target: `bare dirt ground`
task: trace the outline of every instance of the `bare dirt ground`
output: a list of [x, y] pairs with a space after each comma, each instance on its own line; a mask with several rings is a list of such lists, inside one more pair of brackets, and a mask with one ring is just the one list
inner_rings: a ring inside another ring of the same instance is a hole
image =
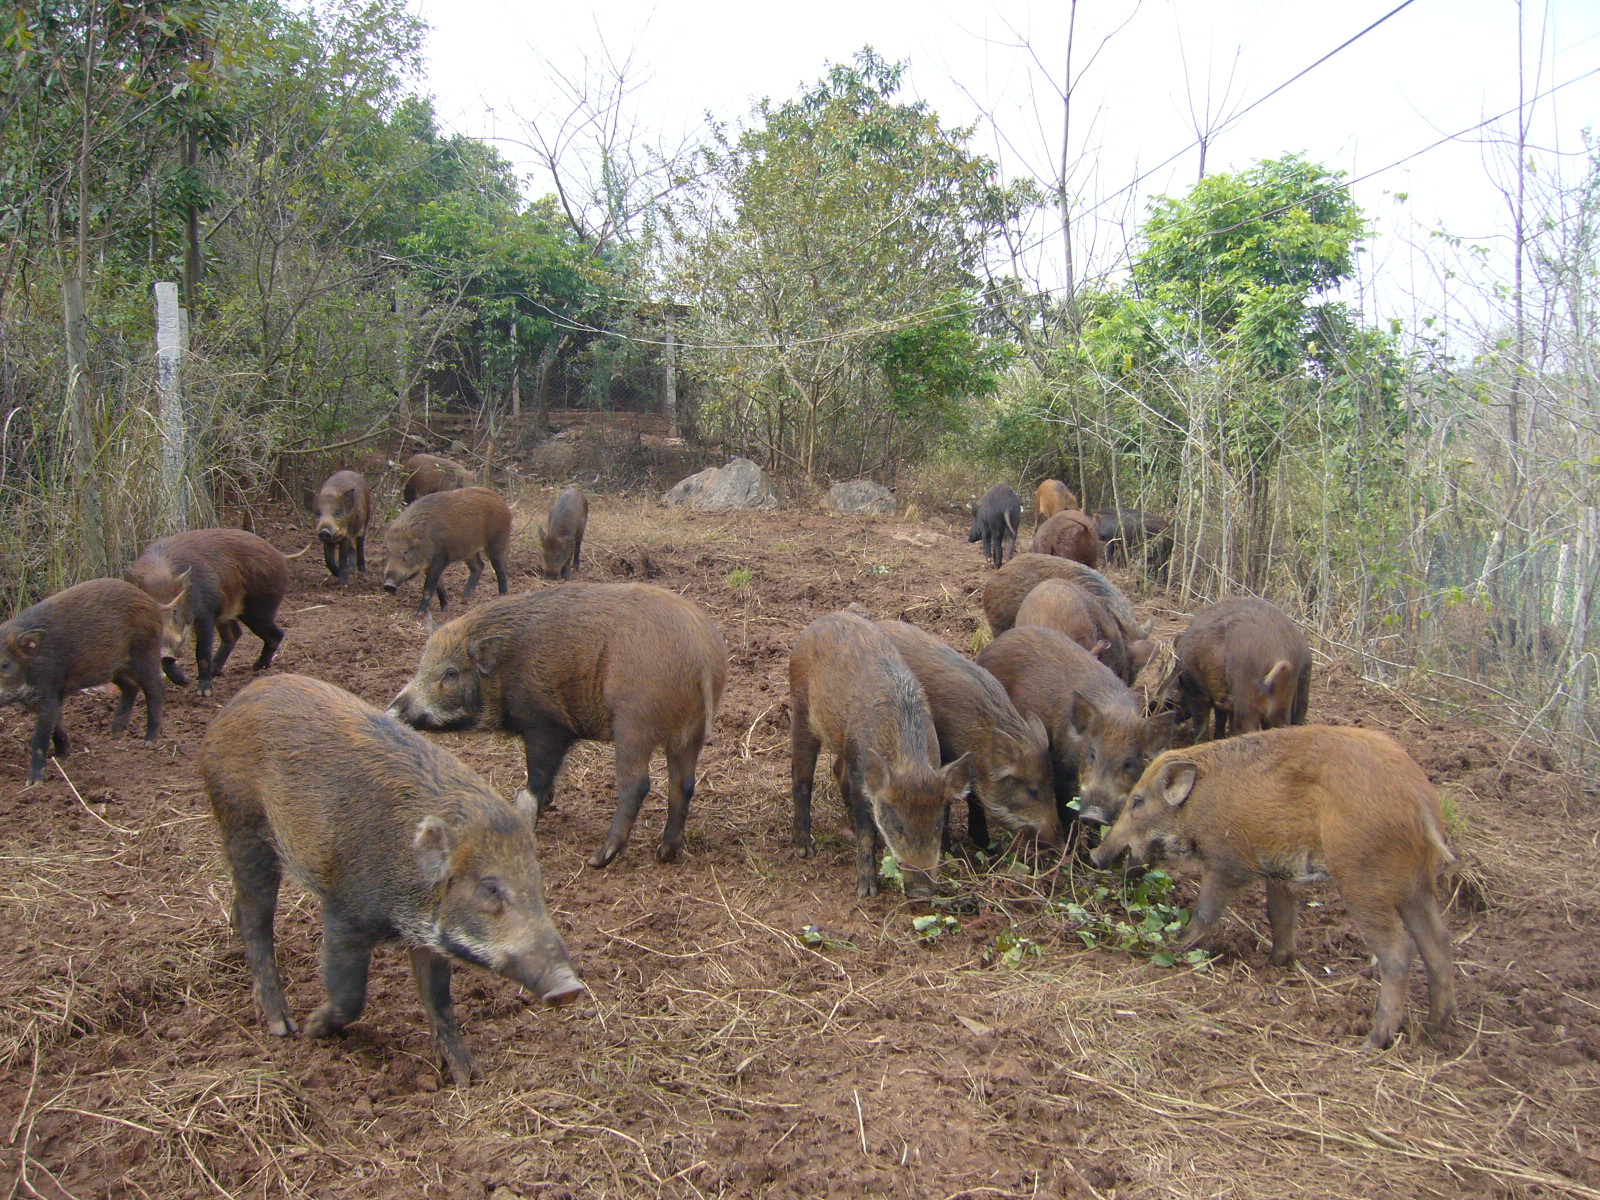
[[[1461, 1028], [1441, 1044], [1408, 1035], [1386, 1055], [1360, 1050], [1376, 991], [1367, 955], [1330, 887], [1306, 915], [1299, 966], [1269, 969], [1260, 897], [1244, 900], [1229, 926], [1229, 953], [1203, 968], [1160, 969], [1120, 951], [1085, 947], [1044, 895], [1084, 881], [955, 869], [969, 898], [957, 930], [926, 944], [900, 898], [855, 899], [845, 813], [831, 792], [818, 799], [819, 857], [802, 863], [788, 845], [786, 650], [806, 622], [855, 599], [972, 649], [985, 570], [952, 521], [840, 518], [813, 511], [692, 515], [626, 497], [595, 495], [584, 579], [651, 578], [706, 605], [728, 639], [731, 677], [691, 815], [687, 858], [667, 867], [653, 861], [663, 804], [653, 792], [628, 850], [605, 872], [584, 866], [614, 811], [610, 746], [582, 745], [571, 756], [539, 838], [548, 894], [593, 1002], [547, 1013], [513, 984], [466, 966], [456, 973], [457, 1012], [486, 1079], [459, 1091], [436, 1068], [403, 953], [378, 952], [370, 1008], [343, 1041], [274, 1040], [258, 1023], [242, 953], [225, 920], [231, 892], [192, 758], [209, 719], [246, 682], [256, 643], [248, 634], [210, 701], [173, 688], [160, 747], [108, 736], [112, 697], [93, 693], [68, 701], [74, 752], [43, 786], [25, 792], [27, 713], [0, 717], [0, 1198], [240, 1196], [542, 1198], [669, 1196], [1158, 1197], [1600, 1196], [1600, 896], [1596, 805], [1507, 732], [1444, 723], [1326, 659], [1315, 673], [1311, 719], [1389, 729], [1447, 792], [1460, 867], [1443, 883], [1460, 968]], [[424, 643], [411, 583], [398, 602], [377, 591], [376, 569], [342, 595], [313, 553], [295, 562], [277, 671], [313, 673], [382, 706], [408, 678]], [[319, 1002], [316, 905], [286, 885], [278, 945], [292, 1007], [303, 1014]], [[478, 733], [446, 741], [509, 797], [521, 781], [519, 745]], [[538, 588], [531, 523], [553, 491], [526, 495], [512, 587]], [[1183, 616], [1119, 575], [1168, 639]], [[310, 538], [304, 521], [260, 530], [288, 551]], [[1039, 949], [1009, 967], [997, 950], [1004, 935], [1028, 937]], [[1413, 1014], [1425, 1003], [1420, 969], [1411, 988]]]

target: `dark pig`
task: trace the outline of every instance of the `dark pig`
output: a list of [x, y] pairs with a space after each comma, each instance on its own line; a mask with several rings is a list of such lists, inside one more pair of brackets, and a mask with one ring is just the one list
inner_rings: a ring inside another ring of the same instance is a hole
[[969, 543], [982, 541], [985, 558], [998, 568], [1014, 555], [1021, 514], [1021, 501], [1009, 484], [1000, 483], [989, 489], [975, 511], [973, 525], [968, 538]]
[[329, 571], [345, 586], [350, 584], [352, 558], [357, 571], [366, 572], [364, 545], [371, 509], [371, 490], [364, 477], [356, 471], [342, 470], [327, 478], [316, 498], [317, 537], [323, 543], [325, 563]]
[[878, 850], [881, 838], [901, 865], [908, 897], [929, 898], [938, 876], [944, 813], [971, 787], [972, 761], [968, 754], [940, 769], [937, 730], [923, 689], [888, 635], [860, 615], [840, 612], [819, 617], [800, 634], [790, 654], [791, 764], [794, 844], [801, 859], [813, 856], [811, 803], [817, 759], [824, 747], [834, 756], [834, 776], [853, 819], [859, 897], [878, 895]]
[[1052, 516], [1036, 532], [1031, 549], [1032, 553], [1053, 555], [1075, 561], [1092, 568], [1098, 568], [1101, 555], [1101, 544], [1093, 521], [1088, 515], [1077, 510], [1065, 510]]
[[1033, 624], [1055, 629], [1071, 638], [1101, 660], [1125, 683], [1131, 685], [1154, 652], [1156, 645], [1152, 639], [1144, 638], [1128, 643], [1109, 609], [1100, 599], [1077, 584], [1058, 579], [1044, 579], [1028, 592], [1016, 614], [1016, 625]]
[[[167, 613], [167, 644], [172, 653], [191, 623], [194, 629], [199, 696], [211, 696], [214, 677], [221, 673], [244, 627], [261, 639], [262, 647], [252, 671], [267, 670], [285, 634], [275, 618], [288, 584], [288, 559], [269, 542], [244, 530], [213, 528], [176, 533], [153, 543], [124, 571], [124, 578], [147, 592]], [[169, 679], [180, 685], [188, 682], [171, 657], [164, 657], [163, 666]]]
[[563, 489], [552, 504], [547, 525], [541, 525], [539, 531], [543, 552], [545, 577], [567, 579], [581, 568], [581, 552], [588, 512], [588, 500], [578, 488], [569, 486]]
[[1305, 723], [1308, 708], [1311, 656], [1306, 637], [1278, 606], [1252, 596], [1222, 599], [1198, 612], [1174, 646], [1177, 663], [1162, 688], [1162, 696], [1174, 698], [1180, 710], [1189, 716], [1197, 738], [1205, 739], [1207, 718], [1214, 716], [1214, 737]]
[[989, 846], [988, 816], [1009, 832], [1032, 832], [1045, 844], [1060, 845], [1064, 834], [1055, 805], [1047, 729], [1037, 717], [1022, 717], [993, 675], [924, 631], [901, 621], [878, 622], [923, 688], [935, 726], [942, 764], [972, 755], [972, 793], [968, 798], [968, 830], [975, 844]]
[[401, 470], [407, 474], [403, 488], [403, 503], [409, 505], [422, 496], [474, 486], [477, 481], [474, 472], [448, 458], [420, 452], [409, 457], [401, 464]]
[[1075, 561], [1050, 555], [1028, 553], [1019, 555], [988, 579], [983, 590], [983, 608], [992, 632], [997, 635], [1010, 629], [1016, 622], [1016, 615], [1025, 597], [1038, 583], [1047, 578], [1061, 579], [1078, 585], [1102, 602], [1122, 630], [1125, 642], [1132, 643], [1149, 637], [1152, 623], [1141, 623], [1126, 596], [1098, 571]]
[[1102, 541], [1105, 561], [1109, 563], [1129, 559], [1141, 554], [1150, 569], [1159, 570], [1168, 562], [1174, 543], [1170, 521], [1139, 509], [1109, 507], [1097, 509], [1094, 515], [1097, 532]]
[[1202, 944], [1213, 934], [1226, 907], [1244, 888], [1258, 881], [1265, 883], [1274, 965], [1286, 965], [1294, 958], [1299, 887], [1331, 877], [1379, 965], [1380, 989], [1368, 1047], [1390, 1046], [1403, 1018], [1413, 940], [1428, 973], [1431, 1023], [1443, 1030], [1455, 1017], [1454, 965], [1449, 937], [1433, 895], [1434, 879], [1441, 865], [1455, 861], [1443, 838], [1443, 813], [1436, 791], [1412, 758], [1387, 735], [1363, 729], [1303, 726], [1267, 731], [1162, 754], [1143, 772], [1123, 812], [1091, 857], [1096, 867], [1108, 867], [1126, 850], [1132, 868], [1173, 860], [1196, 860], [1201, 868], [1200, 892], [1185, 944]]
[[1078, 508], [1078, 499], [1062, 481], [1054, 479], [1047, 479], [1040, 484], [1036, 492], [1036, 511], [1035, 530], [1036, 534], [1041, 523], [1060, 512]]
[[544, 901], [530, 813], [519, 813], [454, 756], [338, 687], [303, 676], [286, 675], [257, 681], [243, 689], [214, 720], [200, 748], [199, 765], [235, 884], [232, 918], [253, 973], [255, 995], [269, 1032], [280, 1037], [298, 1031], [286, 1003], [275, 955], [274, 919], [282, 873], [286, 871], [322, 903], [321, 970], [328, 997], [306, 1021], [306, 1034], [324, 1038], [341, 1032], [363, 1012], [372, 947], [395, 939], [408, 946], [416, 983], [436, 1049], [460, 1086], [478, 1074], [457, 1026], [451, 995], [451, 959], [461, 959], [514, 980], [552, 1006], [570, 1003], [584, 991]]
[[392, 595], [413, 576], [426, 571], [417, 616], [428, 617], [431, 600], [436, 594], [441, 611], [448, 606], [441, 580], [446, 567], [455, 562], [466, 562], [470, 573], [461, 597], [463, 602], [470, 600], [483, 570], [486, 556], [494, 571], [500, 596], [508, 592], [506, 560], [511, 528], [511, 510], [498, 494], [487, 488], [469, 487], [426, 495], [407, 506], [385, 532], [386, 563], [382, 589]]
[[650, 785], [649, 768], [653, 750], [662, 746], [667, 759], [669, 811], [656, 859], [666, 863], [680, 855], [699, 754], [709, 734], [726, 680], [726, 650], [720, 631], [701, 607], [682, 596], [649, 584], [576, 584], [492, 601], [437, 629], [429, 639], [416, 675], [394, 699], [389, 713], [418, 728], [432, 730], [503, 729], [524, 739], [528, 777], [525, 801], [542, 811], [550, 806], [556, 775], [572, 743], [580, 739], [615, 742], [618, 805], [608, 837], [588, 861], [592, 867], [606, 867], [625, 846]]
[[[136, 692], [143, 692], [147, 708], [146, 746], [154, 746], [161, 731], [164, 702], [162, 671], [166, 611], [141, 590], [119, 579], [95, 579], [67, 588], [27, 608], [0, 626], [0, 704], [19, 704], [34, 711], [37, 718], [30, 744], [29, 786], [41, 781], [52, 748], [57, 757], [67, 757], [70, 743], [61, 722], [62, 704], [68, 693], [108, 682], [115, 682], [121, 695], [110, 726], [114, 737], [126, 731]], [[173, 609], [184, 600], [181, 590], [165, 609]]]
[[1064, 826], [1072, 817], [1070, 801], [1081, 796], [1078, 820], [1109, 824], [1120, 813], [1123, 801], [1151, 759], [1172, 744], [1179, 718], [1173, 711], [1146, 718], [1135, 694], [1100, 661], [1065, 635], [1041, 626], [1020, 624], [989, 644], [977, 659], [979, 665], [994, 674], [1021, 712], [1039, 717], [1049, 733], [1057, 801]]

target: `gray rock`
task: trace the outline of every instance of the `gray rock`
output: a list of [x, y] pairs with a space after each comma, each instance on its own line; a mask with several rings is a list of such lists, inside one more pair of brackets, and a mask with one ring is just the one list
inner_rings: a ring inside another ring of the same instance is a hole
[[662, 496], [662, 502], [669, 506], [679, 506], [687, 504], [702, 492], [711, 479], [717, 474], [720, 468], [707, 468], [680, 481]]
[[869, 480], [859, 479], [853, 481], [837, 483], [831, 487], [824, 501], [824, 508], [843, 513], [853, 513], [883, 515], [893, 514], [897, 508], [896, 500], [889, 489]]
[[743, 458], [736, 458], [721, 468], [709, 469], [681, 481], [662, 497], [664, 503], [671, 505], [687, 504], [695, 510], [772, 509], [782, 506], [782, 497], [770, 477], [755, 463]]

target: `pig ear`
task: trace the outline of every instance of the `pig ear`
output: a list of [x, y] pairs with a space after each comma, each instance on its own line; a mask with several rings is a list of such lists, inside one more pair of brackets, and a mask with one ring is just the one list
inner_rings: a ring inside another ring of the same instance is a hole
[[973, 771], [972, 756], [970, 750], [943, 768], [941, 774], [944, 780], [946, 796], [952, 802], [960, 799], [971, 791]]
[[528, 788], [524, 787], [517, 792], [512, 802], [516, 810], [527, 822], [531, 830], [536, 830], [538, 818], [538, 807], [536, 799]]
[[1100, 714], [1093, 703], [1080, 694], [1074, 694], [1071, 709], [1071, 721], [1074, 732], [1080, 736], [1086, 736]]
[[546, 526], [541, 523], [538, 528], [538, 536], [542, 542], [548, 535]]
[[1040, 717], [1036, 714], [1031, 713], [1026, 716], [1026, 724], [1039, 741], [1047, 743], [1049, 739], [1048, 730]]
[[865, 752], [863, 776], [863, 782], [869, 796], [875, 801], [883, 796], [888, 791], [891, 775], [889, 765], [885, 759], [875, 751], [869, 749]]
[[1102, 638], [1095, 642], [1089, 651], [1091, 655], [1098, 659], [1102, 658], [1105, 652], [1110, 649], [1111, 643], [1107, 640]]
[[1163, 798], [1170, 807], [1178, 807], [1189, 797], [1197, 779], [1197, 764], [1188, 760], [1176, 759], [1166, 763], [1158, 780]]
[[494, 669], [504, 645], [505, 635], [487, 635], [469, 644], [469, 656], [478, 674], [488, 674]]
[[29, 630], [12, 637], [12, 646], [18, 655], [25, 658], [31, 658], [36, 655], [42, 642], [42, 630]]
[[438, 817], [430, 815], [419, 821], [413, 844], [418, 866], [425, 880], [434, 885], [445, 883], [449, 875], [451, 840], [448, 828]]

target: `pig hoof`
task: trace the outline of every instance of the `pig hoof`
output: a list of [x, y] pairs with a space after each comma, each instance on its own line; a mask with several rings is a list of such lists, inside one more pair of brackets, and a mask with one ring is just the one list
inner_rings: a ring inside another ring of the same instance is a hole
[[599, 869], [607, 866], [615, 857], [618, 851], [607, 846], [599, 849], [592, 854], [587, 861], [588, 866]]
[[1269, 958], [1269, 965], [1276, 967], [1285, 967], [1291, 965], [1295, 959], [1294, 953], [1285, 953], [1273, 952]]
[[299, 1025], [290, 1016], [279, 1019], [270, 1020], [266, 1022], [267, 1031], [273, 1036], [281, 1038], [290, 1036], [299, 1032]]
[[796, 849], [797, 857], [804, 859], [809, 859], [815, 855], [815, 846], [809, 843], [804, 844], [796, 844]]
[[682, 847], [681, 843], [668, 844], [663, 842], [656, 851], [657, 862], [666, 863], [676, 861], [680, 854]]
[[143, 742], [144, 746], [148, 748], [153, 748], [158, 745], [159, 739], [158, 735], [146, 736]]
[[1363, 1049], [1367, 1051], [1378, 1052], [1387, 1050], [1393, 1042], [1393, 1036], [1384, 1037], [1379, 1030], [1374, 1029], [1363, 1042]]
[[340, 1035], [344, 1032], [345, 1024], [331, 1009], [331, 1005], [325, 1003], [315, 1011], [307, 1021], [304, 1029], [307, 1036], [313, 1038], [327, 1038]]

